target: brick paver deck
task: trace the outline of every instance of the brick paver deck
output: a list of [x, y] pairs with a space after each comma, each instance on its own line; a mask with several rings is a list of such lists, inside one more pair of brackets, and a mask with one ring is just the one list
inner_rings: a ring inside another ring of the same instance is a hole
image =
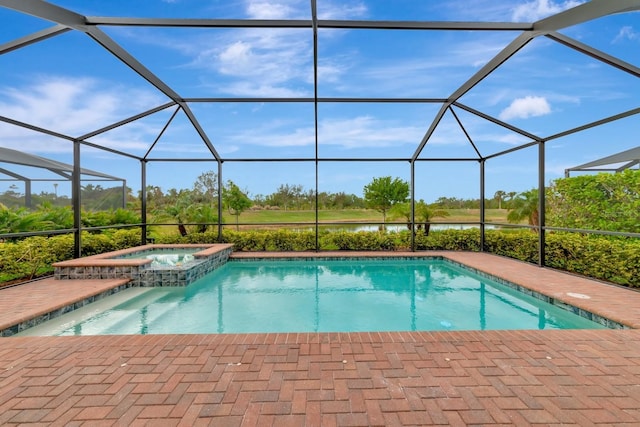
[[[0, 339], [0, 425], [159, 425], [272, 426], [545, 425], [640, 425], [640, 330], [607, 330], [355, 333], [104, 336], [88, 337], [13, 337]], [[532, 284], [564, 300], [577, 293], [587, 297], [575, 301], [614, 315], [626, 325], [638, 325], [639, 293], [485, 254], [454, 253], [445, 255], [528, 287]], [[9, 304], [4, 290], [0, 290], [2, 304]], [[28, 295], [30, 284], [17, 288]]]

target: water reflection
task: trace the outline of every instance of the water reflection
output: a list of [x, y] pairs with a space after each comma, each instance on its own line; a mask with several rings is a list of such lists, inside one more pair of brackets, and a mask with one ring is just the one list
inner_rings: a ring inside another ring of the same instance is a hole
[[136, 298], [66, 331], [62, 334], [183, 333], [313, 332], [380, 331], [403, 330], [459, 330], [589, 328], [598, 326], [559, 308], [531, 298], [444, 261], [348, 259], [343, 261], [327, 261], [319, 260], [267, 262], [230, 262], [215, 272], [185, 288], [157, 288], [144, 294], [144, 300]]

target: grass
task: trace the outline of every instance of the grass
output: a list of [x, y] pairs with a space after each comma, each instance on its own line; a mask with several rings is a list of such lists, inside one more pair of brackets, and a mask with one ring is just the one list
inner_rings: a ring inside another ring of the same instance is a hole
[[[300, 223], [311, 224], [315, 223], [315, 211], [311, 210], [257, 210], [243, 212], [239, 217], [238, 221], [241, 229], [256, 228], [259, 224], [261, 229], [273, 223], [273, 227], [278, 228], [278, 224], [293, 224]], [[319, 223], [368, 223], [375, 224], [382, 223], [383, 218], [380, 212], [369, 209], [346, 209], [342, 210], [323, 210], [318, 212]], [[449, 209], [449, 217], [443, 217], [434, 218], [433, 223], [468, 223], [478, 222], [480, 218], [480, 209]], [[486, 222], [507, 223], [507, 209], [487, 209], [485, 213]], [[177, 233], [177, 226], [153, 226], [154, 233], [162, 235]], [[224, 211], [223, 216], [223, 223], [228, 227], [233, 227], [236, 222], [236, 217]], [[394, 223], [404, 224], [406, 222], [400, 219], [391, 220], [387, 217], [387, 224]]]
[[[315, 222], [315, 212], [311, 210], [261, 210], [259, 211], [245, 211], [239, 217], [239, 223], [284, 223], [307, 222]], [[378, 211], [367, 209], [346, 209], [344, 210], [324, 210], [318, 212], [319, 222], [382, 222], [382, 214]], [[434, 218], [433, 222], [447, 223], [450, 222], [478, 222], [480, 218], [480, 209], [450, 209], [448, 217], [442, 218]], [[485, 217], [488, 222], [507, 222], [507, 210], [503, 209], [487, 209], [485, 213]], [[235, 216], [224, 214], [223, 219], [225, 224], [234, 224], [236, 220]], [[388, 222], [404, 222], [401, 220], [397, 220], [391, 221], [387, 219]]]

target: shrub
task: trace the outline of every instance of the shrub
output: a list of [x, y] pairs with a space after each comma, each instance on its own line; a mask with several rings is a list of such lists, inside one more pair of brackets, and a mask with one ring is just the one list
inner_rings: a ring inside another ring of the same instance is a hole
[[575, 234], [571, 233], [549, 233], [546, 238], [546, 265], [551, 267], [627, 286], [640, 287], [640, 240], [604, 236]]
[[[627, 286], [640, 287], [640, 239], [569, 233], [548, 233], [546, 237], [546, 266]], [[59, 235], [50, 237], [31, 237], [15, 241], [0, 243], [0, 280], [5, 281], [20, 278], [29, 278], [52, 271], [51, 263], [72, 258], [74, 241], [73, 235]], [[235, 251], [300, 251], [315, 250], [316, 239], [313, 231], [269, 230], [240, 232], [224, 229], [222, 242], [233, 243]], [[393, 233], [368, 232], [322, 231], [318, 237], [322, 249], [390, 251], [410, 248], [411, 236], [407, 231]], [[510, 231], [488, 230], [485, 236], [485, 250], [491, 253], [533, 263], [538, 263], [538, 235], [527, 230]], [[479, 229], [434, 231], [427, 236], [419, 234], [415, 236], [416, 249], [421, 250], [453, 250], [476, 251], [480, 250], [480, 234]], [[140, 229], [135, 229], [121, 230], [106, 230], [101, 233], [82, 233], [82, 253], [86, 256], [140, 245]], [[186, 236], [169, 235], [158, 238], [158, 243], [215, 243], [219, 240], [216, 230], [203, 233], [193, 233]]]
[[491, 253], [516, 259], [527, 262], [534, 263], [538, 263], [538, 234], [527, 230], [506, 231], [492, 230], [488, 230], [485, 234], [485, 250]]
[[[416, 250], [453, 250], [478, 251], [480, 246], [480, 233], [479, 229], [471, 229], [461, 230], [449, 229], [451, 230], [434, 231], [426, 235], [418, 233], [415, 237]], [[410, 238], [409, 234], [406, 235]]]
[[340, 250], [369, 250], [373, 251], [386, 250], [395, 250], [397, 245], [394, 237], [398, 236], [394, 233], [369, 232], [365, 231], [355, 232], [338, 231], [327, 235], [325, 241], [332, 244]]

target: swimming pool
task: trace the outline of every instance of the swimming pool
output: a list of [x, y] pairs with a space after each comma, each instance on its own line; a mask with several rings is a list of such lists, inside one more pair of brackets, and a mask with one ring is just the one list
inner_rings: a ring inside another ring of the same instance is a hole
[[230, 261], [187, 287], [132, 289], [134, 296], [103, 310], [87, 306], [86, 313], [73, 313], [66, 319], [61, 318], [54, 324], [35, 327], [29, 334], [54, 335], [94, 335], [117, 334], [305, 332], [335, 332], [445, 330], [536, 329], [596, 329], [604, 326], [521, 292], [442, 259], [348, 259], [342, 260], [308, 260]]

